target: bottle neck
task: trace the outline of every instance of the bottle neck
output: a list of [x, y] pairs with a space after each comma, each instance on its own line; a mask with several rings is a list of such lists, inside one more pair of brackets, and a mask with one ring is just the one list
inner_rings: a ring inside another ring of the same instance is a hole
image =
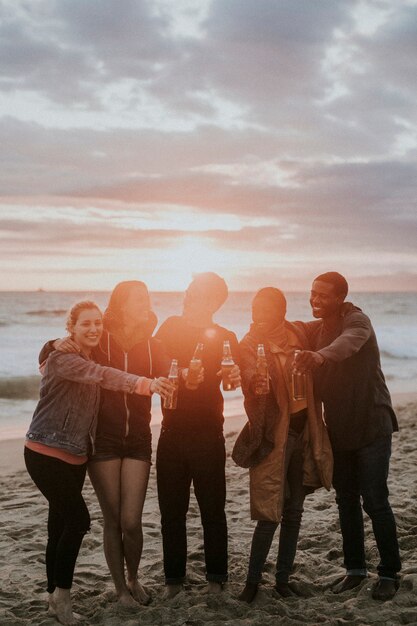
[[178, 376], [178, 363], [176, 362], [172, 362], [171, 365], [169, 374], [169, 378], [177, 378]]
[[192, 360], [201, 360], [202, 356], [203, 348], [203, 344], [199, 343], [196, 348], [192, 358], [194, 359]]

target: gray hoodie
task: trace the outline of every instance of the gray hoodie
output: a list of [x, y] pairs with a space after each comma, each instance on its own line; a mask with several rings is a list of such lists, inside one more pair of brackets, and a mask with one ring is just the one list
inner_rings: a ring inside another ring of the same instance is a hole
[[48, 357], [40, 387], [40, 399], [36, 408], [28, 431], [26, 435], [27, 440], [62, 449], [76, 455], [85, 455], [93, 450], [101, 387], [112, 390], [133, 393], [140, 377], [114, 368], [102, 366], [79, 354], [55, 351]]

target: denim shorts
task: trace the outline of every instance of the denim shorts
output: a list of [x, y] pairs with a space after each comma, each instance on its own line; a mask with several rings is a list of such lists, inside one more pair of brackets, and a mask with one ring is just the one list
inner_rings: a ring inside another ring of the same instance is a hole
[[89, 462], [128, 458], [147, 462], [151, 463], [151, 432], [143, 433], [125, 437], [114, 435], [108, 433], [98, 434], [95, 441], [95, 454], [89, 457]]

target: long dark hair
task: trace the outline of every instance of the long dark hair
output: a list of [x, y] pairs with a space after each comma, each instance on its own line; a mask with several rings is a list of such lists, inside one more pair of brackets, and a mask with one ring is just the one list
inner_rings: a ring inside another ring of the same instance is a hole
[[148, 289], [145, 283], [141, 281], [131, 280], [133, 281], [122, 281], [115, 286], [110, 296], [108, 305], [104, 314], [104, 323], [106, 328], [108, 328], [109, 324], [123, 326], [123, 320], [122, 307], [132, 289], [139, 288], [144, 289], [148, 295], [149, 299], [149, 294]]

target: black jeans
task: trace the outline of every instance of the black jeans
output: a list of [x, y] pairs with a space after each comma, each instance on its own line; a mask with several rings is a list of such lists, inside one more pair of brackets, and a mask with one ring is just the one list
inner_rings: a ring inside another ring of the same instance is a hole
[[225, 582], [227, 578], [227, 526], [225, 512], [226, 487], [225, 482], [225, 448], [223, 434], [218, 432], [180, 432], [175, 430], [163, 429], [158, 442], [156, 465], [159, 504], [161, 513], [165, 580], [166, 584], [181, 584], [185, 579], [187, 554], [186, 519], [189, 503], [191, 482], [193, 482], [195, 495], [199, 506], [204, 535], [204, 548], [206, 568], [206, 577], [208, 581]]
[[25, 448], [24, 454], [26, 466], [29, 474], [37, 487], [49, 502], [48, 527], [48, 541], [46, 551], [47, 592], [51, 593], [58, 587], [66, 589], [71, 589], [76, 560], [84, 535], [90, 529], [90, 516], [86, 505], [81, 493], [85, 478], [87, 464], [77, 465], [68, 464], [58, 459], [41, 454]]
[[[287, 582], [293, 566], [297, 545], [303, 511], [304, 501], [307, 491], [303, 484], [303, 432], [299, 433], [289, 430], [285, 456], [285, 478], [286, 482], [284, 496], [284, 501], [279, 540], [279, 544], [276, 567], [276, 582]], [[258, 583], [262, 580], [262, 573], [273, 539], [278, 523], [262, 520], [257, 522], [252, 541], [247, 582]]]
[[338, 505], [341, 530], [343, 539], [344, 563], [348, 573], [366, 573], [364, 538], [364, 529], [361, 502], [362, 496], [363, 508], [370, 517], [376, 542], [380, 557], [378, 572], [381, 577], [395, 578], [401, 567], [395, 520], [388, 498], [389, 493], [387, 483], [391, 450], [391, 436], [379, 439], [360, 449], [351, 451], [334, 450], [334, 473], [333, 482], [336, 492], [336, 501]]

